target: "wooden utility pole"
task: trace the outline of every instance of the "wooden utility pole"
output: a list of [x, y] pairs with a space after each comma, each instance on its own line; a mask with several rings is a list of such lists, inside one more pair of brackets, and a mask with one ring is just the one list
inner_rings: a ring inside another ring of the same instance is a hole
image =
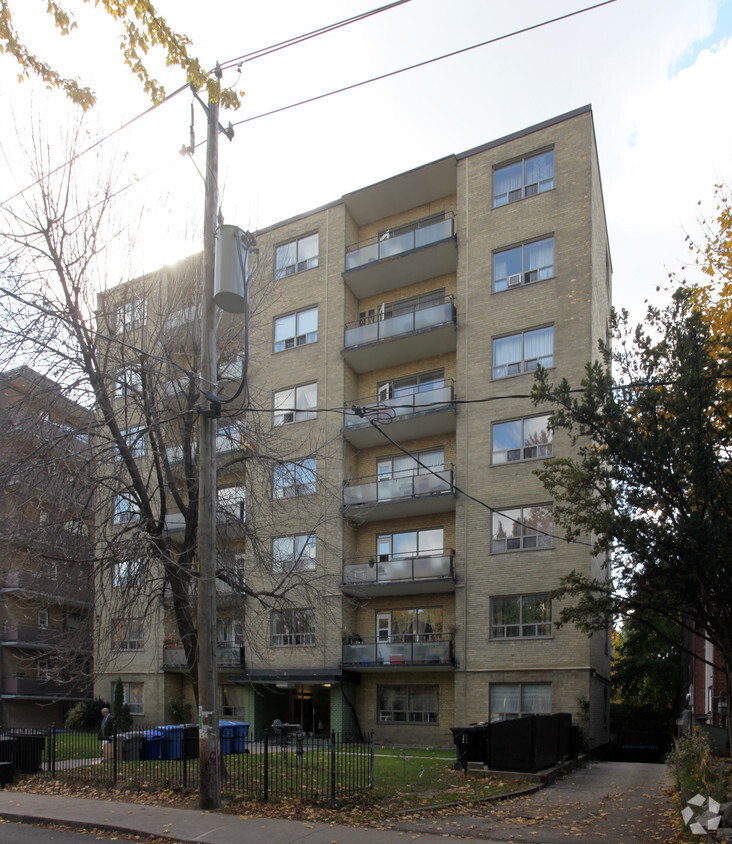
[[[199, 803], [201, 810], [217, 809], [221, 806], [220, 751], [217, 700], [216, 622], [216, 527], [217, 473], [216, 460], [217, 408], [215, 402], [209, 400], [209, 409], [201, 412], [199, 418], [199, 476], [198, 551], [199, 571], [197, 616], [200, 774]], [[201, 372], [203, 393], [211, 396], [216, 393], [217, 365], [214, 293], [215, 263], [215, 242], [218, 201], [218, 101], [209, 97], [208, 107], [203, 266], [201, 344]]]

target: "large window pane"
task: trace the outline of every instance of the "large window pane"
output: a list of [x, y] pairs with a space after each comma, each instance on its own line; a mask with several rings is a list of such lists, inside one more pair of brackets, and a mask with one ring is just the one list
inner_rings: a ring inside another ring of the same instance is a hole
[[548, 457], [552, 455], [553, 447], [553, 432], [547, 428], [549, 416], [541, 416], [529, 418], [524, 420], [523, 444], [523, 457], [526, 459], [537, 457]]
[[545, 367], [549, 367], [553, 366], [553, 326], [526, 332], [524, 336], [524, 371], [533, 371], [539, 365]]

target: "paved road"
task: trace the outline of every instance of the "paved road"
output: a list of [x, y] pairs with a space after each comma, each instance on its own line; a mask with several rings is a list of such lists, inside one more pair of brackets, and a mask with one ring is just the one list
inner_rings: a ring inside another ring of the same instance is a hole
[[397, 823], [391, 828], [413, 833], [431, 831], [438, 834], [477, 838], [485, 841], [542, 844], [600, 844], [649, 844], [657, 842], [669, 843], [674, 841], [672, 822], [675, 809], [666, 791], [670, 785], [666, 767], [661, 764], [593, 762], [533, 795], [471, 810], [470, 815], [413, 818]]
[[[24, 824], [0, 822], [0, 840], [5, 844], [91, 844], [95, 841], [103, 839], [97, 832], [92, 835], [85, 833], [53, 829]], [[120, 844], [135, 844], [134, 840], [129, 838], [121, 839], [117, 833], [110, 832], [108, 836], [104, 836], [104, 840], [113, 840]]]

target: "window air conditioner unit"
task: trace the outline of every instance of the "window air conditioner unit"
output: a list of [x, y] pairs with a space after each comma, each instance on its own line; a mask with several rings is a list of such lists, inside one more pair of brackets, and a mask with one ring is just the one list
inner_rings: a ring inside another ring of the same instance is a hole
[[508, 276], [507, 283], [508, 287], [517, 286], [521, 284], [521, 273], [516, 273], [518, 274], [513, 274]]

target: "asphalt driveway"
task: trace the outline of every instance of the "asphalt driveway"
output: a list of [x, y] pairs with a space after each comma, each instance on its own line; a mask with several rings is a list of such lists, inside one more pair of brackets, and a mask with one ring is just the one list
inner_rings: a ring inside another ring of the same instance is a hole
[[470, 815], [429, 816], [416, 817], [394, 824], [391, 828], [406, 832], [429, 832], [450, 836], [474, 838], [491, 842], [530, 842], [534, 844], [562, 844], [582, 842], [589, 844], [644, 844], [673, 842], [676, 810], [667, 792], [671, 784], [666, 766], [659, 764], [607, 762], [591, 762], [551, 785], [530, 796], [471, 809]]

